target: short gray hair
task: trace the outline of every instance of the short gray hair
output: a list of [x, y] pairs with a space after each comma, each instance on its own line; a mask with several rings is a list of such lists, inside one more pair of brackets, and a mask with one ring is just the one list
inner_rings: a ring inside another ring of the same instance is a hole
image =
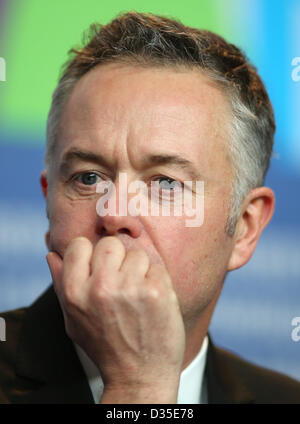
[[232, 168], [234, 174], [226, 230], [229, 235], [233, 235], [240, 210], [241, 203], [252, 189], [263, 185], [272, 152], [275, 127], [273, 110], [266, 89], [256, 70], [249, 62], [241, 50], [232, 44], [227, 43], [223, 38], [212, 32], [188, 27], [178, 21], [157, 15], [128, 12], [117, 17], [107, 25], [93, 24], [90, 28], [87, 41], [83, 48], [70, 50], [71, 57], [64, 66], [58, 85], [53, 94], [47, 125], [47, 143], [45, 160], [46, 168], [50, 170], [51, 158], [55, 145], [62, 110], [72, 90], [80, 78], [97, 65], [118, 62], [128, 63], [143, 66], [165, 66], [171, 68], [182, 67], [201, 70], [221, 87], [227, 95], [232, 111], [232, 120], [229, 126], [229, 150]]

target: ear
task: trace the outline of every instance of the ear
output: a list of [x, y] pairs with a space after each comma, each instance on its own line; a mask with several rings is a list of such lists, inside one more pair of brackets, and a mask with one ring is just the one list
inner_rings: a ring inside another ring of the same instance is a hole
[[48, 186], [48, 182], [46, 170], [43, 170], [40, 175], [40, 183], [43, 194], [45, 198], [47, 198]]
[[48, 230], [45, 235], [45, 242], [48, 248], [48, 250], [52, 250], [50, 248], [50, 231]]
[[[46, 200], [47, 200], [48, 186], [48, 182], [46, 170], [43, 170], [40, 175], [40, 183], [43, 194]], [[48, 230], [45, 235], [45, 241], [49, 251], [50, 249], [50, 231]], [[48, 201], [47, 203], [47, 216], [49, 220], [48, 205]]]
[[228, 271], [229, 271], [239, 268], [248, 262], [252, 255], [255, 249], [261, 234], [263, 230], [267, 225], [271, 219], [274, 211], [275, 201], [275, 197], [274, 193], [270, 188], [264, 187], [260, 187], [251, 191], [243, 203], [240, 216], [236, 228], [234, 236], [235, 241], [233, 250], [228, 265]]

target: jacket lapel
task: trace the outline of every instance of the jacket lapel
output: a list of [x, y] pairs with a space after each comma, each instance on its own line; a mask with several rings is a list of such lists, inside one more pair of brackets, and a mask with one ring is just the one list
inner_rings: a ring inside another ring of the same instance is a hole
[[15, 403], [94, 403], [88, 382], [72, 342], [66, 334], [63, 315], [57, 298], [52, 285], [48, 290], [27, 310], [20, 336], [17, 352], [16, 365], [16, 373], [19, 381], [18, 388], [13, 395]]
[[215, 346], [209, 335], [209, 340], [205, 375], [207, 384], [208, 400], [208, 404], [246, 404], [254, 402], [254, 396], [248, 389], [234, 368], [233, 361], [230, 360], [230, 356]]

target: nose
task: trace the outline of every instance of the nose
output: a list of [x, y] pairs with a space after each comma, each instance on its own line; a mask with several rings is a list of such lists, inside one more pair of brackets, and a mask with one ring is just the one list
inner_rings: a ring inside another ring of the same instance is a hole
[[117, 215], [113, 216], [107, 215], [99, 218], [97, 229], [98, 234], [102, 235], [109, 235], [113, 236], [121, 233], [125, 233], [133, 238], [137, 238], [141, 235], [142, 229], [142, 225], [138, 217], [126, 216], [121, 216]]
[[[143, 226], [140, 220], [139, 216], [133, 216], [129, 214], [128, 206], [127, 182], [126, 184], [118, 179], [115, 184], [111, 185], [110, 186], [108, 194], [104, 194], [104, 197], [100, 198], [96, 208], [99, 218], [96, 232], [102, 236], [106, 235], [110, 235], [114, 236], [120, 233], [125, 233], [133, 238], [138, 238], [141, 234]], [[104, 214], [103, 211], [107, 211]]]

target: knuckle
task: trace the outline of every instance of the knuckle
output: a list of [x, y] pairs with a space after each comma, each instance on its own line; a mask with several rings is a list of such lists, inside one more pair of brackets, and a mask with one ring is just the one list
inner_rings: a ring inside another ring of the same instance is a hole
[[68, 307], [73, 307], [78, 305], [78, 296], [77, 291], [74, 286], [75, 285], [69, 284], [65, 286], [64, 293], [64, 302], [67, 308]]
[[148, 289], [148, 295], [151, 300], [155, 300], [160, 298], [160, 292], [157, 288], [153, 287], [152, 287]]
[[99, 284], [94, 284], [96, 285], [93, 285], [90, 291], [90, 297], [91, 301], [95, 303], [96, 302], [99, 306], [106, 305], [111, 302], [114, 297], [115, 297], [113, 288], [109, 288]]
[[90, 296], [91, 300], [100, 301], [105, 300], [105, 293], [103, 289], [97, 284], [96, 284], [92, 286], [90, 290]]
[[141, 295], [142, 299], [146, 302], [150, 301], [151, 302], [156, 300], [160, 298], [161, 296], [160, 288], [153, 284], [149, 285], [148, 284], [144, 286], [141, 291]]
[[119, 296], [120, 295], [127, 300], [131, 301], [129, 302], [134, 302], [139, 299], [140, 296], [139, 291], [136, 286], [129, 286], [119, 292]]

